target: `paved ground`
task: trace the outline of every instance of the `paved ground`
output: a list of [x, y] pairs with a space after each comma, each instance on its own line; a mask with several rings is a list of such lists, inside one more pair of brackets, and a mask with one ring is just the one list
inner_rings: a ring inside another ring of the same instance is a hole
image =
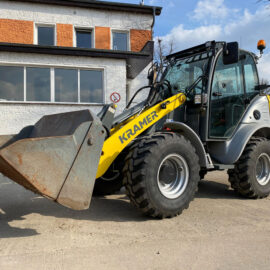
[[78, 212], [67, 209], [31, 193], [7, 180], [0, 180], [0, 270], [13, 269], [108, 269], [202, 269], [253, 269], [270, 269], [270, 200], [266, 199], [257, 201], [241, 199], [228, 189], [226, 173], [212, 173], [207, 175], [207, 181], [201, 183], [196, 199], [182, 215], [176, 218], [164, 220], [150, 220], [143, 217], [131, 206], [124, 194], [120, 194], [103, 198], [94, 198], [90, 210]]

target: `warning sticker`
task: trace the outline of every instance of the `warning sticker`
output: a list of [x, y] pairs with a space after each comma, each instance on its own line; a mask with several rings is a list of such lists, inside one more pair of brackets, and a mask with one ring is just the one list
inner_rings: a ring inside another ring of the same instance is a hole
[[120, 102], [121, 98], [121, 95], [119, 93], [115, 92], [111, 94], [110, 99], [113, 103], [117, 103]]

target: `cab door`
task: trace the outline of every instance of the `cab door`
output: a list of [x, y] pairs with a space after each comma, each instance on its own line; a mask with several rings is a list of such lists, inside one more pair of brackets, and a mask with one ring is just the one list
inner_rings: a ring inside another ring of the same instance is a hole
[[210, 98], [209, 131], [209, 138], [213, 138], [224, 139], [231, 137], [245, 111], [246, 106], [244, 84], [243, 68], [242, 67], [241, 60], [237, 63], [229, 65], [223, 65], [223, 56], [221, 53], [217, 61], [213, 78], [212, 84], [212, 88]]

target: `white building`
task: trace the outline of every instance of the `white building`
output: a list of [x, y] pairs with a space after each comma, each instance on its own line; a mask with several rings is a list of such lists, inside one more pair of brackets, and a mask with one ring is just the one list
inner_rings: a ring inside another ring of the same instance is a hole
[[0, 134], [12, 134], [16, 133], [25, 126], [34, 124], [42, 115], [74, 110], [89, 108], [97, 113], [105, 103], [111, 103], [110, 97], [112, 93], [117, 92], [122, 96], [118, 106], [119, 113], [125, 107], [127, 99], [139, 86], [147, 84], [147, 69], [153, 58], [153, 45], [152, 36], [155, 17], [161, 13], [161, 7], [146, 6], [99, 1], [81, 0], [25, 0], [17, 1], [0, 1]]

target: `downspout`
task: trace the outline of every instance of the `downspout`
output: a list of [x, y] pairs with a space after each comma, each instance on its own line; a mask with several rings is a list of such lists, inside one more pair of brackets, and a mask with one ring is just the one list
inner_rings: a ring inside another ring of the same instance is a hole
[[130, 87], [131, 89], [130, 84], [130, 79], [127, 79], [126, 86], [126, 105], [129, 103], [130, 99], [130, 93], [131, 95], [130, 91]]
[[[156, 7], [153, 7], [153, 21], [151, 26], [152, 38], [153, 41], [154, 37], [154, 27], [156, 19], [156, 15], [155, 17], [156, 13]], [[152, 66], [154, 63], [154, 51], [153, 52], [153, 56], [152, 54], [153, 59], [152, 62]], [[154, 45], [154, 49], [153, 50], [155, 50], [155, 43]]]
[[153, 40], [154, 33], [153, 28], [154, 30], [155, 20], [156, 20], [155, 17], [156, 11], [156, 7], [153, 7], [153, 21], [151, 26], [152, 38]]

